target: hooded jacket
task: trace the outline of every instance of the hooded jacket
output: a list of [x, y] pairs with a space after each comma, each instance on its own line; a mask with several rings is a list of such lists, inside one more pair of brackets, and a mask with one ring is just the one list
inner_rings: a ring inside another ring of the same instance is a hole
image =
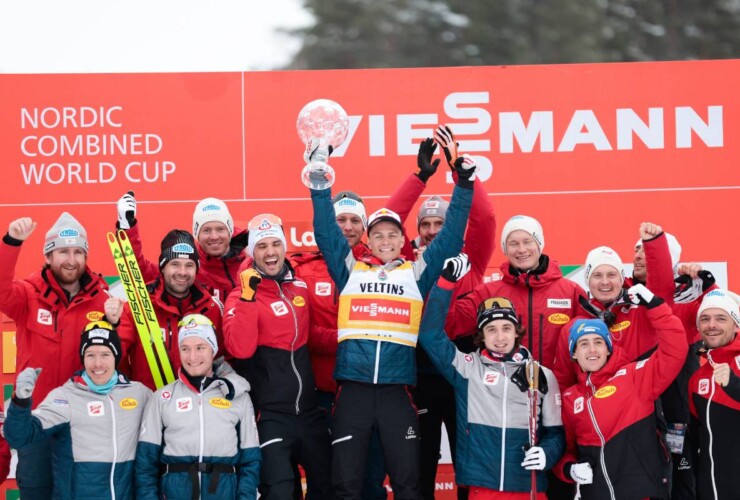
[[740, 447], [740, 434], [737, 428], [740, 417], [740, 336], [736, 335], [735, 339], [725, 346], [709, 350], [702, 348], [699, 353], [705, 360], [710, 360], [716, 364], [727, 363], [730, 367], [731, 375], [729, 384], [723, 388], [712, 379], [713, 369], [711, 363], [704, 363], [698, 371], [694, 373], [689, 382], [690, 399], [689, 403], [692, 416], [693, 434], [699, 452], [693, 463], [698, 464], [697, 481], [697, 492], [701, 500], [735, 499], [740, 498], [737, 479], [734, 475], [737, 471], [737, 454]]
[[659, 339], [657, 350], [645, 360], [630, 363], [626, 354], [617, 344], [605, 365], [596, 372], [584, 372], [579, 368], [578, 383], [562, 392], [562, 416], [566, 434], [566, 453], [555, 468], [556, 474], [566, 482], [573, 482], [569, 473], [571, 464], [589, 462], [593, 471], [593, 484], [579, 486], [582, 499], [638, 500], [649, 497], [668, 498], [669, 493], [667, 471], [669, 452], [662, 445], [656, 426], [654, 402], [672, 381], [681, 369], [688, 349], [683, 328], [680, 321], [666, 304], [662, 304], [646, 311], [646, 317]]

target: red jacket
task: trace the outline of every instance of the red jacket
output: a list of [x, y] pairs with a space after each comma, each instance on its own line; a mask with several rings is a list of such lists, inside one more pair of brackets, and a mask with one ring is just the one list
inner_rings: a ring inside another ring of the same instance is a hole
[[479, 285], [471, 293], [457, 301], [447, 319], [446, 325], [453, 325], [449, 330], [454, 338], [472, 334], [477, 330], [477, 310], [480, 303], [487, 298], [496, 297], [505, 297], [512, 301], [527, 333], [522, 343], [543, 366], [551, 367], [555, 358], [556, 345], [562, 325], [567, 322], [574, 316], [578, 306], [578, 298], [584, 295], [583, 289], [573, 281], [564, 278], [556, 261], [550, 261], [548, 256], [542, 254], [538, 268], [528, 273], [518, 273], [513, 271], [507, 260], [500, 267], [504, 279]]
[[740, 418], [740, 336], [736, 335], [735, 339], [728, 345], [707, 351], [704, 347], [699, 352], [704, 359], [711, 357], [712, 362], [718, 364], [727, 363], [732, 373], [729, 384], [724, 388], [713, 381], [713, 366], [706, 362], [691, 378], [689, 384], [689, 403], [692, 416], [693, 435], [700, 451], [698, 462], [694, 462], [697, 469], [697, 491], [701, 498], [714, 498], [713, 489], [717, 488], [717, 498], [737, 498], [738, 491], [737, 470], [737, 453], [740, 448], [740, 434], [737, 429]]
[[[147, 285], [171, 364], [175, 376], [181, 367], [178, 340], [178, 322], [185, 316], [189, 314], [201, 314], [208, 317], [213, 322], [219, 346], [218, 357], [225, 352], [221, 325], [222, 321], [222, 314], [221, 303], [214, 298], [210, 294], [202, 285], [196, 284], [191, 287], [189, 297], [179, 300], [168, 295], [165, 290], [162, 281], [158, 279]], [[123, 355], [129, 359], [122, 362], [122, 370], [130, 375], [131, 379], [142, 383], [151, 389], [155, 390], [154, 381], [128, 304], [127, 303], [118, 330], [121, 339]]]
[[[315, 385], [308, 352], [309, 324], [309, 295], [306, 282], [297, 277], [289, 264], [288, 273], [280, 281], [264, 276], [257, 288], [254, 301], [248, 302], [241, 299], [241, 288], [235, 288], [226, 300], [223, 324], [226, 349], [235, 359], [236, 372], [249, 380], [253, 390], [252, 397], [257, 409], [297, 414], [316, 408]], [[253, 265], [252, 259], [246, 259], [240, 270], [247, 269]]]
[[[633, 499], [652, 497], [664, 498], [668, 491], [667, 480], [663, 474], [668, 459], [667, 450], [661, 448], [656, 426], [654, 402], [676, 377], [684, 362], [688, 348], [680, 321], [665, 303], [651, 309], [645, 309], [645, 317], [660, 339], [657, 350], [646, 360], [630, 363], [628, 355], [616, 346], [606, 365], [600, 371], [587, 373], [578, 368], [578, 383], [562, 392], [562, 416], [566, 434], [566, 452], [553, 470], [561, 479], [572, 483], [568, 466], [574, 463], [589, 462], [593, 470], [593, 484], [579, 486], [583, 500], [594, 498]], [[570, 362], [578, 367], [577, 362]]]
[[[196, 240], [196, 245], [199, 255], [200, 263], [197, 275], [197, 280], [208, 289], [212, 296], [223, 303], [226, 297], [238, 284], [238, 270], [246, 256], [245, 252], [247, 237], [247, 231], [236, 228], [231, 241], [230, 249], [226, 256], [220, 257], [213, 257], [206, 255]], [[159, 276], [160, 272], [158, 263], [148, 260], [144, 255], [139, 230], [138, 223], [126, 231], [143, 275], [146, 282], [155, 281]]]
[[43, 368], [34, 390], [33, 404], [34, 408], [42, 401], [51, 390], [64, 384], [74, 372], [82, 368], [79, 353], [80, 337], [85, 327], [90, 321], [104, 318], [104, 303], [109, 297], [107, 284], [101, 277], [87, 268], [81, 279], [81, 289], [70, 302], [66, 294], [49, 270], [45, 268], [22, 280], [13, 280], [14, 270], [22, 247], [9, 244], [6, 236], [0, 244], [0, 310], [16, 322], [16, 371], [20, 372], [27, 367]]
[[[616, 317], [610, 329], [614, 345], [620, 346], [627, 362], [635, 361], [648, 354], [657, 344], [657, 333], [646, 316], [646, 308], [629, 304], [611, 308]], [[673, 308], [674, 281], [672, 267], [666, 237], [662, 236], [644, 242], [646, 262], [648, 273], [646, 287], [657, 296], [663, 299], [669, 307]], [[568, 339], [573, 322], [580, 318], [594, 318], [580, 303], [577, 315], [560, 330], [553, 371], [561, 388], [567, 388], [577, 382], [577, 367], [571, 360], [568, 345]], [[592, 307], [600, 311], [604, 309], [604, 305], [592, 298], [589, 302]], [[632, 278], [627, 278], [622, 286], [629, 287], [632, 283]]]

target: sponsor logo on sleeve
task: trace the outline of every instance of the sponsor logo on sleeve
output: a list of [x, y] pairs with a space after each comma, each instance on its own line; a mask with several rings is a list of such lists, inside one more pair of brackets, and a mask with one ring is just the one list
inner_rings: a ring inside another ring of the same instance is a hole
[[224, 398], [214, 397], [209, 400], [209, 404], [215, 408], [226, 409], [231, 407], [232, 403]]
[[547, 298], [547, 308], [556, 308], [571, 309], [571, 299], [563, 298], [562, 299], [556, 298]]
[[65, 399], [61, 398], [57, 398], [53, 399], [52, 404], [56, 406], [65, 407], [69, 406], [69, 401]]
[[465, 362], [470, 363], [474, 362], [473, 361], [473, 357], [471, 355], [467, 354], [463, 356], [465, 357], [464, 358]]
[[500, 376], [498, 372], [492, 371], [487, 370], [484, 374], [483, 379], [483, 383], [486, 385], [493, 386], [497, 385]]
[[562, 406], [562, 398], [561, 394], [556, 394], [556, 402], [557, 406]]
[[184, 397], [176, 399], [176, 412], [187, 412], [193, 410], [192, 397]]
[[624, 376], [626, 373], [626, 368], [625, 370], [624, 368], [619, 370], [608, 380], [611, 380], [620, 376]]
[[740, 355], [739, 355], [735, 357], [736, 366], [737, 366], [740, 371]]
[[325, 282], [317, 282], [315, 285], [315, 295], [320, 296], [331, 296], [332, 290], [331, 283]]
[[136, 399], [132, 398], [125, 398], [121, 400], [119, 404], [122, 409], [127, 410], [131, 410], [135, 409], [138, 405], [138, 401]]
[[601, 399], [609, 397], [614, 394], [617, 390], [617, 387], [612, 385], [608, 385], [601, 388], [596, 391], [595, 396], [597, 398]]
[[703, 395], [705, 395], [709, 393], [710, 385], [710, 380], [708, 379], [701, 379], [699, 380], [698, 389], [698, 394]]
[[575, 415], [583, 411], [584, 398], [582, 397], [578, 397], [578, 398], [574, 400], [574, 407], [573, 411]]
[[281, 301], [277, 301], [279, 302], [275, 302], [271, 303], [271, 307], [273, 311], [276, 316], [282, 316], [288, 314], [289, 310], [285, 303]]
[[160, 396], [162, 400], [170, 400], [172, 396], [171, 392], [167, 391], [163, 391]]
[[307, 284], [303, 281], [299, 280], [296, 280], [292, 282], [295, 286], [307, 289], [308, 288]]
[[52, 325], [52, 315], [50, 311], [43, 309], [38, 309], [37, 314], [37, 322], [42, 325]]
[[645, 365], [649, 359], [650, 358], [642, 360], [641, 360], [636, 363], [636, 370], [638, 369], [642, 369]]
[[103, 401], [93, 401], [87, 403], [87, 411], [89, 416], [94, 417], [105, 416], [105, 409]]

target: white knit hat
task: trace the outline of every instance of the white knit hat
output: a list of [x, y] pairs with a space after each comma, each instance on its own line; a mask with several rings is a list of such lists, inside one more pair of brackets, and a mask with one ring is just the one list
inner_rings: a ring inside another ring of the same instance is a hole
[[736, 294], [727, 290], [720, 289], [716, 289], [707, 293], [704, 297], [696, 315], [698, 326], [700, 316], [706, 309], [718, 308], [728, 313], [738, 327], [740, 328], [740, 297]]
[[[667, 240], [674, 276], [676, 274], [680, 260], [682, 248], [675, 236], [669, 233], [665, 232], [665, 236]], [[643, 239], [638, 239], [635, 245], [635, 249], [636, 248], [643, 245]]]
[[343, 191], [333, 197], [333, 204], [335, 215], [339, 216], [341, 214], [350, 214], [358, 216], [362, 222], [364, 228], [367, 228], [367, 218], [365, 206], [361, 198], [355, 193], [351, 191]]
[[209, 222], [222, 222], [228, 229], [230, 236], [234, 231], [234, 226], [232, 217], [226, 205], [223, 201], [216, 198], [205, 198], [196, 205], [193, 215], [193, 235], [197, 241], [199, 232], [203, 225]]
[[510, 233], [519, 230], [525, 231], [532, 236], [539, 246], [540, 253], [543, 252], [545, 243], [544, 236], [541, 224], [535, 219], [531, 217], [523, 215], [515, 215], [506, 222], [502, 231], [501, 242], [502, 251], [506, 254], [506, 241]]
[[280, 239], [287, 250], [287, 243], [283, 228], [278, 222], [281, 219], [271, 214], [263, 214], [263, 217], [257, 216], [250, 221], [250, 228], [248, 232], [248, 240], [247, 251], [249, 256], [253, 256], [253, 252], [256, 245], [260, 240], [271, 237]]
[[189, 337], [199, 337], [206, 341], [211, 347], [215, 355], [218, 351], [218, 346], [217, 339], [213, 325], [209, 318], [203, 315], [197, 314], [189, 314], [182, 318], [182, 320], [178, 323], [179, 327], [178, 338], [178, 346], [181, 346], [184, 340]]
[[602, 265], [607, 265], [616, 269], [624, 280], [625, 275], [623, 263], [617, 252], [610, 248], [605, 246], [600, 246], [590, 251], [587, 256], [585, 267], [585, 280], [587, 285], [592, 271]]
[[45, 240], [44, 251], [45, 255], [56, 249], [74, 247], [82, 248], [87, 254], [88, 250], [88, 241], [85, 230], [78, 220], [70, 214], [64, 211], [46, 234]]

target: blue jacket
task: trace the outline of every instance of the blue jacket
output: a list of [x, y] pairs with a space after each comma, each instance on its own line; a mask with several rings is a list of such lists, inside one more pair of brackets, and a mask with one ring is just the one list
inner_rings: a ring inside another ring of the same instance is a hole
[[[416, 381], [416, 365], [415, 348], [394, 343], [362, 339], [350, 339], [339, 343], [334, 377], [337, 381], [346, 380], [366, 383], [415, 385]], [[455, 186], [443, 228], [419, 259], [413, 263], [417, 284], [422, 296], [426, 296], [441, 272], [444, 261], [459, 254], [463, 245], [463, 237], [472, 200], [473, 190]], [[356, 262], [351, 249], [337, 223], [329, 189], [311, 191], [314, 214], [313, 224], [316, 241], [326, 261], [329, 272], [339, 291], [343, 289]]]
[[14, 448], [20, 448], [53, 435], [56, 442], [64, 444], [54, 448], [54, 498], [66, 500], [87, 499], [134, 499], [134, 460], [141, 419], [151, 391], [140, 383], [128, 381], [122, 374], [110, 394], [98, 394], [89, 389], [78, 372], [73, 378], [62, 386], [52, 390], [34, 412], [29, 408], [10, 403], [4, 429], [8, 443]]
[[[458, 351], [445, 333], [443, 327], [454, 285], [441, 278], [438, 285], [433, 288], [428, 299], [421, 325], [419, 341], [434, 365], [456, 390], [457, 437], [455, 471], [457, 484], [483, 487], [500, 491], [527, 492], [531, 487], [531, 472], [521, 467], [524, 456], [523, 446], [529, 442], [529, 405], [527, 392], [523, 392], [510, 380], [515, 371], [531, 357], [524, 347], [511, 360], [503, 361], [494, 360], [484, 349], [468, 354]], [[540, 394], [538, 408], [537, 445], [544, 449], [546, 457], [545, 470], [552, 468], [563, 454], [565, 443], [560, 407], [560, 393], [556, 379], [549, 369], [541, 366], [541, 375], [546, 376], [548, 389], [546, 394]], [[545, 491], [547, 485], [545, 472], [537, 472], [537, 491]]]

